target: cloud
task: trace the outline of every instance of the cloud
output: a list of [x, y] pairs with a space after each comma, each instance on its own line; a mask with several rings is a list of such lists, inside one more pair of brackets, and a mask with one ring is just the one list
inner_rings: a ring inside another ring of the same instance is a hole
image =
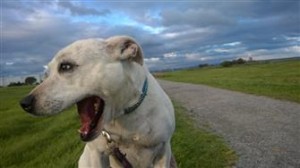
[[107, 9], [99, 10], [93, 8], [85, 7], [84, 4], [80, 4], [76, 5], [69, 1], [59, 1], [57, 5], [68, 10], [71, 14], [76, 16], [89, 15], [99, 16], [103, 16], [107, 15], [111, 13], [110, 10]]
[[300, 46], [293, 46], [289, 47], [281, 48], [269, 50], [265, 49], [261, 49], [250, 51], [246, 51], [238, 56], [240, 58], [249, 59], [247, 58], [251, 57], [255, 60], [262, 60], [278, 58], [282, 58], [299, 57], [300, 55]]
[[156, 62], [160, 61], [160, 58], [156, 57], [153, 57], [149, 58], [145, 58], [144, 61], [147, 62]]
[[22, 1], [2, 1], [2, 58], [0, 64], [2, 68], [1, 76], [12, 76], [43, 73], [43, 68], [56, 52], [73, 41], [84, 38], [105, 38], [115, 35], [128, 35], [133, 37], [139, 42], [143, 49], [146, 63], [151, 70], [166, 69], [194, 66], [203, 63], [217, 63], [225, 60], [251, 56], [255, 59], [264, 59], [300, 56], [299, 50], [300, 32], [299, 28], [300, 20], [298, 1], [246, 1], [224, 2], [194, 1], [184, 2], [146, 2], [130, 3], [123, 1], [34, 1], [27, 2]]
[[[52, 13], [54, 6], [42, 4], [34, 4], [31, 9], [31, 10], [21, 8], [16, 8], [16, 5], [12, 5], [7, 8], [3, 9], [3, 22], [2, 35], [1, 37], [3, 42], [2, 47], [1, 54], [3, 62], [14, 62], [13, 66], [8, 66], [2, 63], [3, 69], [0, 76], [13, 75], [21, 75], [38, 73], [42, 72], [42, 65], [46, 64], [54, 56], [57, 51], [73, 41], [81, 38], [85, 38], [97, 35], [96, 32], [102, 27], [97, 25], [97, 30], [90, 29], [96, 26], [86, 23], [76, 23], [66, 17], [61, 17]], [[10, 4], [15, 4], [11, 2]]]
[[182, 11], [174, 9], [169, 9], [162, 11], [161, 15], [162, 17], [162, 23], [164, 26], [168, 26], [187, 25], [197, 27], [207, 27], [218, 26], [222, 26], [230, 24], [234, 24], [234, 20], [230, 18], [216, 10], [213, 9], [197, 8], [195, 9], [189, 9]]
[[213, 60], [214, 58], [210, 56], [203, 56], [199, 53], [187, 53], [186, 52], [185, 57], [187, 60], [196, 61], [204, 61]]
[[14, 65], [14, 62], [5, 62], [5, 65], [9, 66]]
[[241, 45], [241, 42], [229, 42], [231, 43], [226, 43], [222, 45], [224, 46], [230, 46], [231, 47]]
[[178, 56], [175, 52], [169, 52], [171, 53], [167, 53], [163, 54], [164, 58], [174, 58]]

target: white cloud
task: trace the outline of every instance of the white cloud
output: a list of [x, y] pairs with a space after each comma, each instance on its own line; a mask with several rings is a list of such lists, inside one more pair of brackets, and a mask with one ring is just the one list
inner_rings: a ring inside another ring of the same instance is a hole
[[286, 53], [287, 52], [291, 52], [299, 55], [296, 56], [300, 56], [300, 46], [292, 46], [290, 47], [285, 48]]
[[163, 37], [167, 39], [171, 39], [179, 37], [191, 35], [193, 36], [197, 35], [198, 36], [203, 36], [203, 38], [207, 36], [208, 35], [212, 34], [214, 31], [213, 29], [209, 28], [198, 28], [190, 29], [192, 28], [188, 28], [184, 29], [178, 30], [176, 32], [172, 31], [174, 32], [163, 33], [162, 36]]
[[239, 53], [244, 51], [247, 49], [244, 47], [236, 47], [234, 48], [220, 48], [212, 49], [208, 50], [208, 54], [210, 52], [222, 53], [226, 53], [230, 54]]
[[169, 52], [171, 53], [166, 53], [163, 55], [165, 59], [166, 58], [174, 58], [178, 56], [177, 53], [173, 52]]
[[210, 56], [201, 56], [201, 54], [199, 53], [188, 53], [184, 55], [186, 56], [184, 57], [188, 60], [193, 61], [202, 61], [213, 60], [214, 58]]
[[299, 57], [300, 55], [300, 46], [292, 46], [290, 47], [282, 48], [278, 49], [268, 50], [264, 49], [260, 49], [251, 51], [247, 51], [243, 53], [239, 54], [240, 55], [236, 58], [250, 59], [248, 58], [251, 57], [255, 60], [259, 60], [274, 59], [286, 58], [293, 57]]
[[243, 46], [241, 42], [230, 42], [232, 43], [216, 44], [212, 46], [208, 46], [206, 50], [204, 52], [208, 54], [238, 54], [247, 50], [247, 49], [244, 45]]
[[220, 53], [227, 53], [231, 52], [231, 49], [219, 48], [217, 48], [212, 50], [215, 52]]
[[160, 61], [160, 58], [156, 57], [153, 57], [149, 58], [144, 58], [144, 61], [147, 62], [156, 62]]
[[14, 65], [14, 62], [6, 62], [5, 65], [9, 66]]
[[295, 41], [300, 42], [300, 36], [296, 37], [283, 36], [285, 40], [291, 41]]
[[237, 41], [237, 42], [226, 43], [222, 45], [224, 46], [230, 46], [231, 47], [241, 45], [241, 42]]
[[180, 35], [180, 33], [173, 32], [171, 33], [167, 33], [163, 34], [164, 37], [169, 38], [174, 38]]
[[147, 25], [143, 25], [145, 26], [142, 26], [143, 30], [147, 31], [154, 34], [158, 34], [162, 32], [162, 31], [166, 29], [163, 27], [152, 27]]

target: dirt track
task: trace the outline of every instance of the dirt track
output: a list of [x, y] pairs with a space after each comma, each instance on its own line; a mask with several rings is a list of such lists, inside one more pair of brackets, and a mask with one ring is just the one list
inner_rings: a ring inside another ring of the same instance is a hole
[[300, 104], [284, 101], [276, 100], [261, 96], [257, 96], [219, 89], [206, 86], [171, 82], [167, 81], [158, 81], [171, 98], [179, 102], [190, 111], [190, 115], [195, 117], [200, 126], [211, 129], [223, 137], [232, 147], [237, 153], [239, 158], [236, 167], [241, 168], [300, 168]]

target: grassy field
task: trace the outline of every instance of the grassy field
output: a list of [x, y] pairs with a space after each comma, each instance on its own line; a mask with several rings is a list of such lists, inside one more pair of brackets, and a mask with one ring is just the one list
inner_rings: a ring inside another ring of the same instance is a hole
[[175, 155], [178, 167], [183, 168], [228, 168], [233, 166], [237, 158], [234, 151], [233, 151], [226, 146], [223, 140], [215, 135], [198, 128], [194, 124], [195, 122], [188, 116], [185, 109], [175, 102], [174, 104], [176, 112], [176, 130], [172, 140], [172, 149]]
[[[74, 108], [66, 111], [56, 116], [44, 118], [38, 118], [30, 116], [21, 110], [18, 104], [19, 100], [33, 88], [27, 87], [16, 87], [12, 88], [0, 88], [0, 167], [7, 168], [33, 168], [69, 168], [77, 167], [77, 162], [85, 144], [81, 142], [77, 130], [79, 127], [79, 119]], [[172, 147], [179, 167], [186, 168], [222, 168], [231, 166], [236, 159], [235, 153], [229, 149], [221, 138], [195, 127], [192, 120], [187, 115], [184, 108], [175, 103], [177, 126], [172, 142]]]
[[226, 89], [239, 91], [252, 94], [268, 96], [274, 98], [287, 100], [291, 101], [300, 102], [300, 60], [289, 60], [287, 61], [273, 61], [262, 63], [257, 63], [241, 65], [237, 65], [232, 67], [211, 67], [170, 72], [164, 73], [159, 75], [160, 78], [173, 81], [184, 82], [198, 84], [203, 84]]
[[37, 118], [29, 115], [22, 111], [17, 102], [27, 93], [33, 88], [27, 87], [16, 87], [12, 88], [0, 88], [0, 100], [1, 104], [0, 111], [0, 140], [1, 152], [0, 167], [6, 168], [10, 167], [13, 168], [25, 167], [29, 168], [36, 167], [42, 167], [46, 168], [51, 167], [70, 167], [74, 168], [83, 148], [83, 143], [79, 141], [79, 136], [75, 129], [79, 128], [79, 121], [76, 113], [68, 111], [65, 113], [53, 117], [45, 118]]

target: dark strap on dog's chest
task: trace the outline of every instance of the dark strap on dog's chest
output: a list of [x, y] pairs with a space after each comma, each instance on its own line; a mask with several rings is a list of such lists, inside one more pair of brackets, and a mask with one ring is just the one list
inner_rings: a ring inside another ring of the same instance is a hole
[[132, 167], [131, 163], [127, 160], [126, 155], [122, 153], [119, 149], [120, 148], [114, 148], [112, 152], [113, 156], [118, 160], [123, 167], [124, 168], [132, 168]]
[[124, 155], [116, 145], [114, 141], [112, 140], [111, 136], [107, 131], [103, 130], [102, 131], [102, 136], [107, 140], [108, 150], [108, 155], [112, 155], [122, 166], [124, 168], [132, 168], [132, 167], [131, 163], [127, 160], [126, 155], [125, 153]]

